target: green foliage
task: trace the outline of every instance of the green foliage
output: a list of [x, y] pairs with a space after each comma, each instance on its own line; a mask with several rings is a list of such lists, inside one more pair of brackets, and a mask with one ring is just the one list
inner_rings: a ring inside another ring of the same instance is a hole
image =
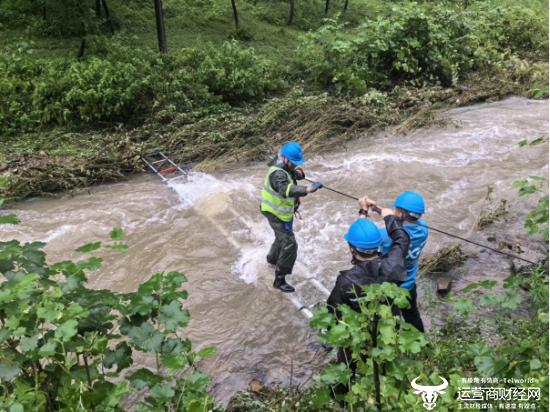
[[470, 9], [466, 13], [447, 4], [425, 7], [413, 2], [393, 6], [388, 13], [367, 21], [355, 30], [352, 37], [340, 24], [330, 20], [324, 27], [309, 35], [299, 52], [301, 57], [298, 68], [305, 73], [306, 78], [325, 87], [332, 86], [338, 91], [358, 95], [363, 94], [369, 87], [388, 88], [397, 82], [408, 81], [420, 85], [426, 82], [454, 85], [470, 71], [496, 68], [513, 53], [524, 55], [524, 50], [530, 50], [540, 58], [544, 58], [547, 47], [546, 22], [532, 11], [517, 7], [500, 7], [482, 6]]
[[[530, 235], [540, 234], [547, 243], [549, 239], [549, 230], [548, 226], [549, 218], [549, 201], [548, 194], [547, 194], [540, 197], [535, 208], [528, 212], [525, 221], [525, 226]], [[548, 184], [545, 178], [537, 176], [531, 176], [527, 179], [521, 179], [514, 182], [513, 187], [517, 189], [520, 196], [532, 195], [544, 191]], [[540, 141], [535, 140], [533, 144], [538, 144]]]
[[273, 64], [266, 59], [258, 57], [253, 48], [244, 48], [235, 41], [223, 43], [219, 49], [209, 45], [205, 50], [194, 50], [187, 56], [183, 57], [183, 64], [189, 68], [194, 67], [194, 73], [196, 81], [207, 86], [211, 93], [227, 101], [235, 103], [262, 97], [268, 92], [278, 89], [282, 86], [280, 75], [273, 70]]
[[[479, 301], [485, 317], [453, 318], [439, 333], [434, 345], [434, 351], [430, 358], [430, 362], [448, 370], [467, 376], [488, 376], [502, 378], [533, 378], [532, 386], [541, 388], [540, 406], [548, 403], [548, 282], [547, 269], [541, 266], [534, 266], [527, 275], [516, 275], [506, 278], [503, 284], [505, 290], [479, 296], [479, 290], [495, 288], [496, 283], [489, 280], [473, 283], [460, 292], [474, 295], [469, 300]], [[495, 327], [495, 335], [490, 338], [497, 343], [491, 345], [480, 340], [481, 330]], [[517, 315], [518, 307], [530, 314], [526, 317]]]
[[[182, 304], [188, 293], [180, 288], [186, 277], [178, 272], [158, 273], [139, 286], [137, 292], [123, 293], [90, 289], [85, 286], [87, 279], [86, 272], [100, 267], [101, 259], [93, 256], [76, 262], [68, 261], [48, 264], [40, 242], [22, 244], [16, 240], [0, 243], [0, 271], [6, 279], [0, 285], [0, 410], [92, 410], [111, 411], [124, 410], [121, 402], [133, 391], [143, 391], [144, 397], [135, 403], [135, 409], [141, 411], [175, 410], [183, 411], [211, 410], [214, 404], [205, 391], [210, 379], [196, 368], [196, 361], [213, 354], [213, 350], [209, 347], [193, 353], [190, 341], [177, 332], [189, 323], [189, 314]], [[157, 364], [154, 371], [144, 368], [128, 373], [133, 363], [133, 356], [139, 352], [153, 356]], [[110, 233], [113, 242], [103, 246], [120, 248], [125, 235], [119, 227]], [[102, 245], [99, 241], [78, 247], [78, 251], [84, 253], [98, 250]], [[175, 377], [163, 371], [187, 371]]]
[[[465, 386], [462, 377], [533, 378], [526, 386], [541, 388], [540, 406], [548, 403], [548, 276], [544, 267], [538, 266], [532, 269], [528, 276], [516, 275], [508, 277], [503, 283], [504, 290], [487, 293], [497, 286], [496, 280], [488, 279], [470, 284], [460, 292], [460, 297], [451, 297], [455, 309], [449, 313], [449, 321], [431, 337], [431, 345], [422, 334], [399, 318], [392, 316], [389, 303], [402, 307], [406, 306], [407, 291], [390, 284], [364, 286], [365, 296], [357, 299], [361, 310], [357, 312], [346, 306], [339, 306], [338, 318], [324, 308], [315, 312], [311, 325], [321, 330], [319, 337], [322, 342], [336, 348], [347, 348], [349, 362], [329, 365], [317, 378], [315, 395], [310, 395], [301, 402], [313, 402], [320, 405], [331, 405], [330, 391], [338, 384], [345, 384], [349, 389], [344, 398], [348, 410], [375, 410], [374, 361], [380, 366], [381, 410], [420, 410], [418, 398], [411, 390], [409, 382], [418, 375], [424, 384], [440, 382], [438, 375], [446, 377], [451, 383], [437, 404], [440, 410], [457, 410], [456, 389]], [[488, 344], [481, 331], [489, 326], [495, 333]], [[518, 315], [517, 309], [521, 307], [534, 315], [525, 317]], [[486, 316], [468, 316], [481, 309]], [[355, 377], [350, 366], [352, 361], [356, 363]]]
[[29, 45], [25, 44], [0, 56], [0, 131], [7, 132], [32, 129], [37, 126], [51, 124], [92, 123], [100, 121], [126, 121], [137, 117], [144, 118], [154, 110], [165, 110], [170, 107], [179, 112], [209, 105], [221, 100], [234, 103], [260, 98], [269, 92], [281, 88], [283, 84], [272, 63], [256, 55], [253, 49], [244, 48], [235, 42], [225, 42], [219, 47], [209, 46], [204, 49], [183, 49], [162, 60], [152, 51], [144, 51], [121, 45], [120, 41], [103, 39], [109, 46], [102, 56], [96, 56], [78, 61], [68, 61], [64, 59], [41, 59], [35, 57]]
[[[319, 335], [321, 342], [337, 348], [347, 348], [347, 362], [330, 365], [317, 377], [318, 392], [316, 401], [323, 404], [330, 400], [328, 393], [336, 385], [346, 385], [348, 389], [343, 398], [350, 408], [361, 407], [361, 410], [409, 410], [419, 403], [419, 398], [410, 391], [409, 381], [420, 375], [424, 379], [437, 381], [437, 371], [430, 371], [431, 376], [422, 375], [423, 366], [419, 357], [428, 342], [423, 334], [397, 316], [392, 315], [390, 302], [401, 308], [408, 306], [408, 291], [393, 284], [385, 283], [379, 285], [363, 286], [364, 295], [356, 299], [361, 311], [356, 311], [345, 305], [339, 305], [337, 317], [323, 308], [316, 311], [310, 326], [325, 331]], [[377, 409], [374, 400], [376, 399], [375, 384], [376, 375], [380, 380], [381, 409]], [[350, 370], [353, 362], [356, 366], [355, 374]]]
[[111, 14], [111, 19], [109, 25], [105, 20], [104, 11], [99, 17], [96, 13], [94, 1], [75, 2], [68, 0], [47, 1], [19, 0], [3, 0], [0, 12], [0, 24], [4, 24], [10, 27], [15, 27], [25, 25], [29, 31], [38, 34], [50, 36], [82, 36], [87, 34], [110, 30], [118, 27], [118, 20]]

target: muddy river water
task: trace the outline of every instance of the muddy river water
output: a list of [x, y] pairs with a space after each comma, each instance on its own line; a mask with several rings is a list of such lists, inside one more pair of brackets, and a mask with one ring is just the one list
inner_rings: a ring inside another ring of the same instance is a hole
[[[35, 199], [16, 204], [15, 211], [22, 221], [20, 225], [0, 228], [0, 239], [45, 240], [50, 261], [79, 257], [74, 248], [88, 242], [106, 239], [112, 227], [122, 227], [127, 235], [128, 253], [104, 252], [104, 268], [90, 274], [90, 286], [128, 292], [157, 271], [178, 270], [187, 274], [190, 295], [187, 304], [193, 320], [186, 332], [197, 347], [212, 345], [218, 349], [217, 355], [202, 366], [213, 378], [212, 392], [223, 402], [254, 379], [266, 384], [277, 382], [288, 385], [292, 364], [294, 384], [308, 381], [314, 367], [323, 362], [316, 351], [315, 334], [307, 326], [307, 321], [285, 295], [272, 288], [273, 274], [265, 262], [265, 255], [273, 236], [267, 223], [258, 210], [259, 189], [267, 168], [263, 162], [218, 174], [190, 173], [188, 180], [164, 184], [152, 174], [54, 199]], [[367, 194], [386, 206], [404, 189], [415, 189], [425, 196], [427, 204], [426, 220], [434, 226], [485, 242], [492, 237], [506, 240], [518, 253], [541, 247], [524, 234], [522, 225], [526, 207], [533, 206], [533, 199], [517, 197], [512, 181], [532, 175], [548, 176], [548, 144], [521, 147], [517, 144], [523, 139], [532, 140], [548, 133], [548, 101], [532, 101], [520, 98], [511, 99], [452, 110], [445, 115], [450, 119], [448, 126], [417, 131], [405, 136], [378, 135], [359, 139], [332, 153], [310, 156], [305, 166], [306, 173], [330, 186], [355, 195]], [[349, 256], [342, 234], [356, 216], [357, 204], [324, 189], [303, 199], [303, 220], [295, 223], [299, 254], [295, 274], [290, 281], [298, 287], [294, 297], [308, 306], [324, 299], [323, 293], [306, 278], [316, 278], [324, 287], [330, 289], [339, 270], [349, 268]], [[503, 278], [510, 266], [510, 259], [472, 247], [465, 247], [471, 256], [453, 287], [457, 289], [479, 278]], [[420, 306], [428, 331], [432, 333], [443, 321], [444, 311], [435, 294], [432, 279], [422, 278], [419, 285]], [[507, 217], [479, 232], [475, 228], [482, 210], [505, 198], [510, 211]], [[455, 241], [432, 232], [424, 254], [430, 254]], [[492, 190], [491, 198], [487, 200], [488, 190]]]

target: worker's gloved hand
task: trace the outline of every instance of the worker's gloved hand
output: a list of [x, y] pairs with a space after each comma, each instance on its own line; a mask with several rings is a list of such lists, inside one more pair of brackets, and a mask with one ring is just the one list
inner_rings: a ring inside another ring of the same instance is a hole
[[376, 206], [376, 202], [371, 199], [367, 196], [364, 196], [359, 199], [359, 205], [361, 209], [363, 209], [367, 210], [372, 206]]
[[323, 187], [323, 184], [320, 182], [313, 182], [313, 183], [309, 185], [307, 191], [309, 192], [307, 193], [312, 193]]
[[305, 179], [305, 173], [302, 168], [298, 167], [297, 167], [293, 169], [291, 173], [293, 177], [297, 180], [301, 180]]

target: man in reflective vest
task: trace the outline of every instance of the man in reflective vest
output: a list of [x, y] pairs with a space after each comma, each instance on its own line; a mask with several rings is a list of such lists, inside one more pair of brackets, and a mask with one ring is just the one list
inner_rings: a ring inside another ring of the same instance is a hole
[[267, 219], [275, 234], [275, 240], [272, 245], [267, 256], [268, 263], [275, 266], [275, 280], [273, 286], [284, 292], [294, 292], [294, 288], [286, 282], [285, 276], [291, 274], [297, 255], [297, 245], [293, 230], [293, 218], [299, 204], [299, 198], [316, 191], [323, 186], [320, 182], [315, 182], [308, 186], [297, 185], [297, 181], [305, 178], [304, 172], [298, 166], [304, 163], [303, 151], [299, 143], [292, 140], [283, 146], [279, 156], [270, 167], [263, 183], [260, 208], [262, 213]]

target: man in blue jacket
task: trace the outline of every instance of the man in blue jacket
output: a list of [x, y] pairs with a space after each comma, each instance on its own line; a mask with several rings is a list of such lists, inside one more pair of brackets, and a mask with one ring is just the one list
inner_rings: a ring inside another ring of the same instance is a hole
[[[419, 258], [426, 243], [428, 238], [428, 229], [425, 222], [421, 218], [425, 211], [425, 205], [423, 197], [418, 193], [410, 191], [405, 191], [398, 196], [394, 203], [395, 215], [402, 220], [404, 229], [407, 233], [410, 239], [406, 262], [407, 276], [405, 280], [400, 286], [408, 290], [410, 294], [409, 302], [410, 308], [400, 310], [405, 321], [416, 327], [419, 331], [424, 332], [424, 326], [418, 309], [417, 302], [416, 280], [419, 263]], [[380, 233], [382, 237], [382, 241], [380, 249], [382, 255], [386, 255], [390, 249], [392, 244], [392, 240], [388, 235], [386, 228], [380, 228]], [[365, 197], [363, 199], [366, 204], [375, 205], [373, 201]]]

